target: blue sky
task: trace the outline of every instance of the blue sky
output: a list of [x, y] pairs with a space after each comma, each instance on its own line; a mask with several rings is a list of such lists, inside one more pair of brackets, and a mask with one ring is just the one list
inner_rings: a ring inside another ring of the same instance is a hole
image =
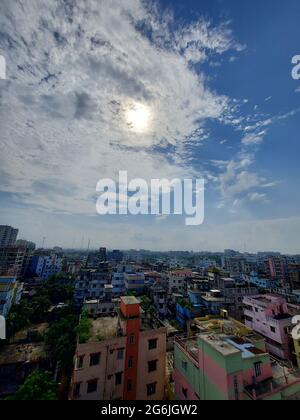
[[[220, 0], [143, 2], [139, 0], [112, 0], [79, 2], [34, 0], [24, 9], [20, 2], [3, 0], [0, 6], [0, 52], [7, 60], [7, 81], [0, 80], [0, 193], [1, 223], [8, 223], [20, 228], [20, 235], [41, 244], [44, 235], [48, 245], [78, 246], [89, 239], [94, 247], [104, 245], [114, 248], [127, 248], [217, 250], [232, 248], [248, 251], [278, 250], [289, 253], [299, 253], [300, 221], [299, 175], [300, 83], [291, 78], [292, 57], [300, 54], [300, 3], [296, 0], [284, 2], [277, 0], [251, 1]], [[118, 170], [128, 170], [130, 177], [144, 178], [198, 176], [206, 179], [205, 223], [200, 227], [185, 227], [182, 218], [97, 216], [95, 207], [97, 181], [104, 177], [116, 178]], [[137, 104], [148, 109], [151, 117], [147, 129], [140, 131], [128, 125], [128, 112]]]

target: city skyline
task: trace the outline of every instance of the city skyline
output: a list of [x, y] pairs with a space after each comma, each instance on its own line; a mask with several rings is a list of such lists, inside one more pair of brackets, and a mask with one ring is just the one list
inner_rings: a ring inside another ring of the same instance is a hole
[[[6, 58], [7, 80], [0, 80], [1, 168], [0, 206], [1, 223], [18, 227], [20, 237], [42, 244], [45, 236], [47, 246], [80, 247], [83, 238], [93, 249], [103, 244], [112, 249], [202, 250], [222, 252], [227, 247], [245, 252], [278, 251], [284, 254], [299, 254], [300, 227], [298, 186], [299, 172], [299, 124], [300, 104], [299, 81], [292, 79], [292, 57], [300, 53], [298, 21], [300, 6], [296, 0], [291, 0], [288, 7], [278, 0], [257, 1], [241, 5], [234, 1], [167, 1], [115, 0], [99, 2], [94, 1], [70, 3], [56, 0], [50, 3], [35, 0], [26, 6], [30, 21], [23, 19], [24, 9], [20, 2], [2, 1], [0, 7], [0, 55]], [[185, 227], [181, 216], [160, 217], [150, 216], [99, 216], [96, 212], [96, 185], [100, 178], [116, 178], [119, 170], [127, 170], [131, 178], [143, 178], [148, 182], [154, 178], [203, 177], [206, 181], [204, 225], [197, 227]]]

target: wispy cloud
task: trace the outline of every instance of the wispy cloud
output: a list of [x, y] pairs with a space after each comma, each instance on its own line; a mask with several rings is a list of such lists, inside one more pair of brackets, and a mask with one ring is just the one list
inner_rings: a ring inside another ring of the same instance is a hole
[[[14, 194], [21, 203], [48, 210], [93, 214], [95, 185], [100, 177], [114, 177], [119, 169], [127, 169], [132, 177], [171, 177], [190, 173], [191, 167], [186, 160], [185, 145], [205, 137], [204, 127], [208, 119], [222, 120], [225, 114], [229, 117], [232, 111], [229, 98], [210, 90], [204, 73], [196, 73], [193, 65], [207, 61], [211, 53], [220, 55], [229, 50], [242, 51], [244, 47], [235, 40], [228, 21], [216, 26], [202, 18], [187, 25], [177, 23], [169, 10], [163, 14], [156, 3], [137, 0], [105, 0], [100, 2], [95, 0], [69, 2], [58, 0], [50, 2], [33, 0], [26, 4], [26, 13], [22, 3], [3, 0], [0, 5], [1, 26], [0, 47], [6, 54], [10, 80], [1, 85], [1, 153], [2, 191]], [[126, 111], [137, 104], [147, 106], [151, 112], [151, 124], [142, 134], [130, 129], [126, 120]], [[168, 154], [169, 147], [174, 147], [181, 152]]]

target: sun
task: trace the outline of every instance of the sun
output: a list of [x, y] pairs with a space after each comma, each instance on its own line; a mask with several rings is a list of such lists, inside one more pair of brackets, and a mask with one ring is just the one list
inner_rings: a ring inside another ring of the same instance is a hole
[[135, 132], [138, 133], [143, 133], [149, 130], [151, 117], [151, 112], [148, 106], [141, 104], [137, 103], [133, 105], [129, 107], [129, 108], [126, 112], [126, 122], [130, 129]]

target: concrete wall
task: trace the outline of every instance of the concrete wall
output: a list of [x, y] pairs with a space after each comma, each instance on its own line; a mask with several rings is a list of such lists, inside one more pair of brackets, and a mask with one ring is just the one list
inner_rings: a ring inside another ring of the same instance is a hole
[[[145, 331], [140, 333], [139, 349], [137, 389], [137, 400], [163, 400], [165, 391], [166, 379], [166, 340], [167, 328], [162, 328], [158, 330]], [[156, 393], [150, 397], [147, 396], [147, 384], [156, 383]], [[148, 370], [148, 362], [152, 361], [157, 360], [157, 371], [149, 373]], [[151, 339], [157, 339], [157, 349], [149, 350], [148, 344]]]

